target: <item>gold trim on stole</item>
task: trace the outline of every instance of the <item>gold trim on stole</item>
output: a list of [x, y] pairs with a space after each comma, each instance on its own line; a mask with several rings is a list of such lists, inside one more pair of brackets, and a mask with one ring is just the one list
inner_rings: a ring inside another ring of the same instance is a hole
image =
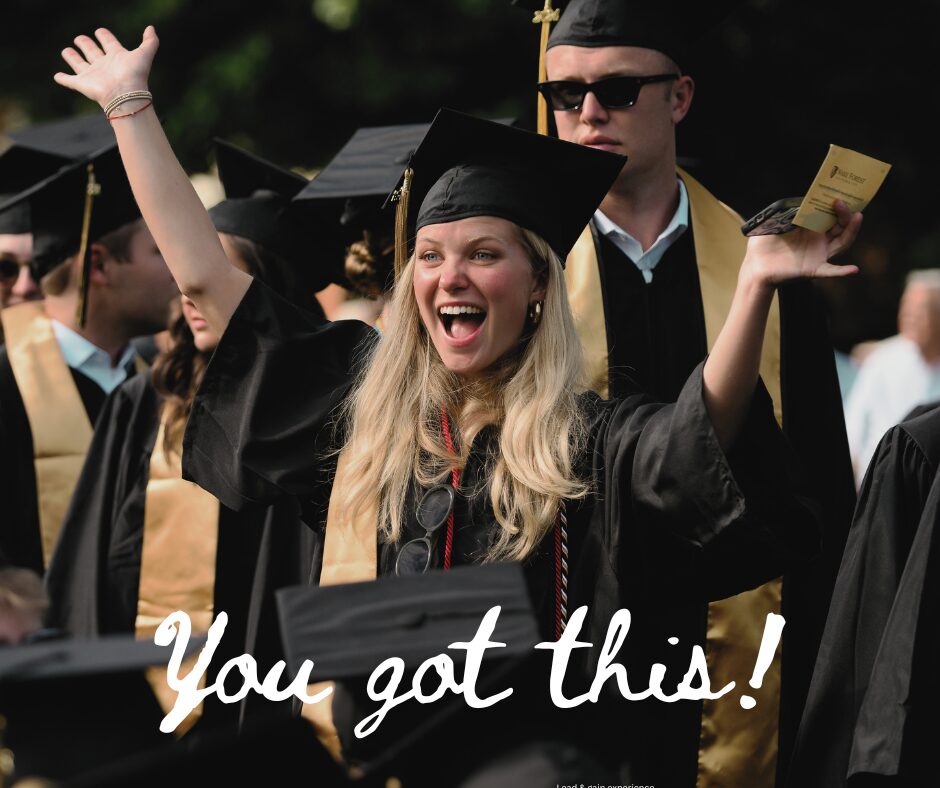
[[[181, 442], [168, 457], [164, 450], [166, 406], [164, 406], [149, 466], [149, 477], [146, 494], [135, 636], [142, 640], [151, 640], [159, 624], [172, 612], [182, 610], [190, 616], [193, 634], [206, 634], [212, 622], [214, 613], [215, 574], [219, 521], [219, 501], [194, 483], [182, 479], [181, 462]], [[154, 667], [147, 670], [147, 678], [164, 712], [168, 713], [175, 704], [175, 693], [167, 685], [166, 668]], [[174, 731], [179, 737], [191, 728], [201, 715], [202, 707], [200, 703]], [[191, 670], [199, 655], [194, 653], [181, 667], [182, 675]]]
[[[721, 786], [773, 786], [775, 778], [780, 679], [779, 661], [775, 660], [765, 676], [755, 710], [745, 710], [728, 698], [704, 702], [698, 762], [697, 788], [717, 788]], [[691, 222], [705, 318], [707, 345], [710, 351], [726, 319], [730, 307], [747, 241], [740, 231], [741, 217], [709, 193], [698, 181], [679, 169], [689, 197]], [[767, 612], [780, 612], [781, 582], [779, 578], [759, 588], [709, 605], [706, 653], [713, 688], [734, 680], [740, 685], [750, 677], [758, 651]], [[566, 268], [569, 299], [584, 349], [589, 387], [608, 397], [608, 360], [606, 322], [597, 255], [589, 226], [582, 234], [568, 258]], [[762, 380], [771, 396], [777, 421], [781, 420], [779, 301], [775, 296], [767, 322], [760, 369]]]
[[71, 372], [63, 357], [54, 333], [51, 320], [45, 314], [42, 302], [28, 302], [3, 309], [0, 315], [7, 341], [7, 354], [24, 405], [32, 436], [38, 513], [44, 566], [48, 565], [92, 438], [92, 426]]

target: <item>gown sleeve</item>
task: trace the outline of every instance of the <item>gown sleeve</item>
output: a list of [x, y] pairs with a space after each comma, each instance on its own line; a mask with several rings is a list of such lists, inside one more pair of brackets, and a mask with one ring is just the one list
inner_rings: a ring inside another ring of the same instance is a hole
[[[655, 404], [638, 395], [597, 405], [593, 473], [604, 509], [605, 541], [613, 546], [622, 582], [648, 592], [651, 584], [685, 596], [683, 586], [694, 585], [696, 595], [717, 600], [780, 576], [787, 566], [807, 560], [819, 552], [819, 513], [802, 480], [798, 463], [773, 415], [772, 403], [762, 383], [758, 384], [739, 437], [730, 452], [722, 451], [703, 400], [703, 362], [693, 371], [675, 404]], [[637, 556], [642, 556], [643, 568], [637, 567]]]
[[335, 414], [352, 385], [358, 360], [377, 335], [371, 327], [357, 321], [324, 322], [292, 305], [255, 279], [247, 291], [216, 348], [194, 401], [183, 442], [183, 477], [200, 485], [231, 509], [240, 510], [249, 504], [269, 504], [287, 495], [307, 499], [323, 487], [326, 463], [320, 461], [335, 443]]

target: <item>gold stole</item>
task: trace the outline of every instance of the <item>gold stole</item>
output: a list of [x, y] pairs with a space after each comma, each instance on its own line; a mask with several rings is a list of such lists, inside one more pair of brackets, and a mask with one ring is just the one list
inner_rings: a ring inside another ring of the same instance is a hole
[[[182, 480], [181, 461], [181, 439], [168, 457], [164, 450], [164, 438], [166, 426], [166, 406], [164, 406], [149, 467], [149, 480], [147, 484], [135, 635], [138, 639], [151, 640], [159, 624], [172, 612], [182, 609], [191, 617], [193, 635], [208, 632], [214, 614], [215, 573], [219, 520], [219, 501], [194, 483]], [[172, 710], [176, 695], [167, 685], [166, 668], [147, 669], [147, 678], [165, 713]], [[190, 729], [201, 716], [202, 708], [200, 703], [175, 731], [178, 737]], [[181, 673], [189, 672], [198, 657], [198, 652], [182, 665]]]
[[[775, 661], [764, 677], [756, 711], [743, 709], [729, 697], [704, 703], [698, 761], [698, 788], [736, 785], [773, 786], [775, 779], [780, 681], [779, 661]], [[712, 348], [728, 315], [747, 241], [740, 231], [741, 217], [710, 194], [700, 183], [680, 169], [679, 173], [688, 191], [695, 250], [703, 302], [708, 349]], [[781, 582], [779, 578], [756, 589], [709, 605], [706, 652], [712, 687], [720, 687], [733, 680], [740, 686], [750, 678], [760, 645], [766, 613], [780, 612]], [[606, 323], [597, 255], [589, 226], [582, 234], [568, 258], [565, 272], [569, 298], [585, 353], [588, 387], [608, 397], [608, 356]], [[781, 422], [779, 300], [775, 297], [767, 323], [760, 369], [762, 379], [771, 396], [777, 421]]]
[[[328, 508], [320, 582], [320, 586], [360, 582], [374, 580], [377, 574], [377, 534], [378, 510], [375, 502], [361, 510], [353, 523], [341, 522], [336, 493], [344, 489], [348, 472], [345, 453], [341, 452], [339, 456]], [[312, 724], [321, 743], [339, 763], [343, 763], [340, 741], [332, 717], [333, 693], [318, 703], [302, 705], [301, 715]], [[312, 695], [335, 685], [331, 680], [308, 685], [308, 694]]]
[[54, 333], [51, 321], [45, 314], [42, 302], [28, 302], [5, 309], [0, 313], [7, 342], [8, 358], [24, 405], [32, 436], [37, 501], [43, 564], [48, 565], [91, 441], [92, 427], [73, 377], [63, 357]]

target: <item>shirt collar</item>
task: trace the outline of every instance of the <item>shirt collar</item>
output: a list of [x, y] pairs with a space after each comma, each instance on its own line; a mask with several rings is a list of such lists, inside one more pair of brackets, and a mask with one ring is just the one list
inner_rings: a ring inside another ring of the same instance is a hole
[[[107, 352], [97, 346], [67, 326], [53, 319], [52, 324], [54, 333], [63, 356], [68, 366], [76, 370], [91, 363], [95, 366], [112, 368], [110, 356]], [[113, 365], [113, 369], [125, 369], [130, 362], [134, 360], [136, 353], [132, 345], [128, 344], [124, 350], [117, 364]]]
[[[681, 179], [677, 178], [679, 193], [679, 202], [675, 213], [667, 226], [646, 253], [652, 250], [664, 239], [671, 241], [689, 226], [689, 202], [688, 193], [684, 184]], [[599, 231], [604, 235], [618, 235], [634, 244], [639, 255], [644, 254], [641, 246], [637, 240], [603, 213], [599, 208], [594, 215], [594, 220]]]

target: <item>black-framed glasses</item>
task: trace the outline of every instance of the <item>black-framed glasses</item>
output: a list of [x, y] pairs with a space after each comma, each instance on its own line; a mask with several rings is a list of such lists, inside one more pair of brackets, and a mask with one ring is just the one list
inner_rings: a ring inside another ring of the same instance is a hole
[[611, 76], [592, 83], [563, 80], [542, 82], [537, 87], [554, 111], [573, 111], [581, 109], [585, 97], [588, 92], [593, 93], [599, 103], [607, 109], [621, 109], [631, 107], [636, 103], [641, 89], [644, 85], [664, 82], [678, 79], [680, 75], [674, 73], [645, 76]]
[[8, 257], [2, 257], [0, 260], [0, 280], [8, 282], [14, 281], [19, 277], [20, 269], [29, 265], [28, 261], [21, 262], [14, 258]]
[[428, 571], [434, 554], [434, 543], [436, 534], [447, 521], [453, 511], [456, 495], [453, 487], [446, 485], [438, 485], [429, 489], [424, 495], [418, 505], [416, 515], [417, 522], [425, 531], [425, 536], [413, 539], [404, 544], [398, 554], [395, 567], [396, 575], [402, 576], [422, 574]]

